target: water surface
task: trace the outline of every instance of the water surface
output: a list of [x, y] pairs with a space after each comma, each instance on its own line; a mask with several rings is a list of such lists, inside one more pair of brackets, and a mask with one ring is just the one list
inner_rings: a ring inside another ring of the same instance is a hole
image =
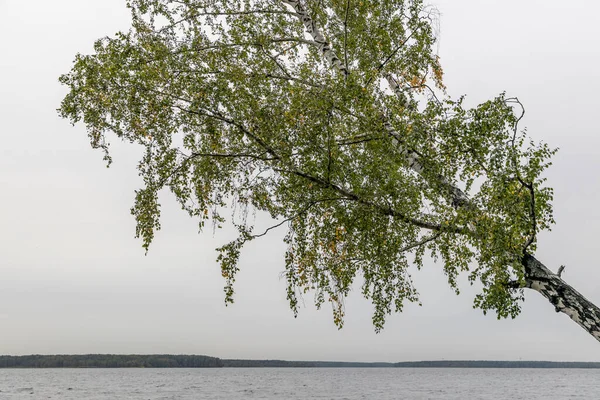
[[225, 400], [258, 399], [280, 399], [285, 400], [318, 399], [354, 400], [363, 399], [385, 400], [398, 399], [461, 399], [491, 399], [600, 399], [600, 369], [465, 369], [443, 368], [245, 368], [224, 368], [220, 369], [0, 369], [0, 399], [63, 399], [67, 400], [96, 399], [143, 399], [147, 400], [188, 399], [221, 399]]

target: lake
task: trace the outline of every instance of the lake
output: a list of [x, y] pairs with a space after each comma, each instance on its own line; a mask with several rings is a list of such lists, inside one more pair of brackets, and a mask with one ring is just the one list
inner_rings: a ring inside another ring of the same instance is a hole
[[464, 369], [442, 368], [224, 368], [220, 369], [0, 369], [0, 399], [91, 399], [157, 399], [221, 399], [225, 400], [248, 399], [334, 399], [347, 400], [370, 399], [380, 400], [403, 399], [458, 399], [462, 400], [481, 399], [600, 399], [600, 369]]

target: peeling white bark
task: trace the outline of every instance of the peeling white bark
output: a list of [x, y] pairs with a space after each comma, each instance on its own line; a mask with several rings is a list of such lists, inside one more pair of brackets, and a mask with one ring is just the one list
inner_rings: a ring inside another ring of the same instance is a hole
[[348, 75], [348, 71], [346, 67], [337, 56], [331, 47], [330, 43], [326, 39], [322, 32], [311, 17], [301, 1], [291, 0], [281, 0], [286, 4], [291, 5], [304, 25], [306, 30], [317, 44], [320, 50], [329, 64], [333, 67], [341, 72], [344, 76]]
[[395, 93], [397, 97], [402, 98], [404, 95], [400, 87], [397, 82], [392, 76], [390, 73], [386, 73], [384, 76], [391, 90]]
[[525, 278], [528, 287], [540, 293], [553, 304], [557, 312], [561, 312], [567, 315], [574, 321], [595, 338], [600, 341], [600, 309], [592, 303], [558, 276], [551, 271], [531, 255], [527, 254], [523, 260], [526, 275]]

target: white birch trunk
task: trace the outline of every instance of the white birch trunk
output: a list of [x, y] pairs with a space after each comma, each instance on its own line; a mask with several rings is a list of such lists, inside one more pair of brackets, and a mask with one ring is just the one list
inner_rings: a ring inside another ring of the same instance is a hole
[[540, 293], [554, 305], [556, 312], [561, 312], [567, 315], [600, 342], [600, 309], [563, 280], [547, 268], [532, 255], [526, 254], [523, 260], [526, 276], [525, 275], [527, 287]]
[[306, 30], [317, 44], [320, 50], [331, 67], [333, 67], [339, 71], [344, 75], [348, 75], [347, 69], [343, 62], [337, 57], [326, 38], [310, 16], [301, 1], [297, 0], [283, 0], [283, 3], [287, 4], [293, 7], [299, 18], [304, 25]]

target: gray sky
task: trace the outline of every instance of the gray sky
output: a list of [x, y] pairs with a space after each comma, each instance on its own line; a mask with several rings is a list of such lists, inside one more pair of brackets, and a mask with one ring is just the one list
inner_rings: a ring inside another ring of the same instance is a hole
[[[213, 249], [231, 239], [231, 231], [197, 233], [195, 221], [189, 219], [168, 195], [163, 196], [163, 225], [147, 257], [134, 236], [134, 222], [128, 211], [139, 183], [135, 166], [139, 150], [115, 142], [112, 147], [115, 164], [106, 170], [100, 152], [91, 150], [84, 130], [59, 119], [55, 111], [66, 91], [57, 82], [58, 75], [68, 71], [76, 52], [90, 53], [94, 39], [128, 28], [129, 17], [123, 0], [0, 1], [0, 354], [63, 353], [196, 353], [222, 357], [382, 361], [433, 359], [532, 359], [600, 361], [600, 344], [535, 292], [527, 292], [522, 314], [515, 320], [499, 321], [472, 308], [473, 289], [465, 284], [459, 297], [448, 288], [440, 266], [431, 263], [414, 276], [424, 307], [408, 305], [403, 313], [390, 316], [384, 332], [375, 335], [371, 323], [372, 306], [356, 291], [348, 298], [346, 325], [340, 332], [334, 326], [329, 309], [315, 311], [309, 297], [296, 320], [285, 302], [285, 282], [278, 278], [283, 268], [283, 231], [248, 246], [242, 256], [235, 305], [224, 307], [222, 282]], [[547, 177], [555, 190], [556, 227], [541, 236], [538, 257], [553, 270], [566, 263], [564, 279], [596, 304], [600, 303], [600, 271], [597, 253], [600, 230], [600, 139], [597, 126], [600, 86], [600, 45], [599, 2], [587, 0], [435, 0], [442, 15], [440, 53], [451, 95], [467, 94], [471, 105], [504, 91], [521, 99], [527, 110], [524, 122], [531, 136], [561, 148]]]

